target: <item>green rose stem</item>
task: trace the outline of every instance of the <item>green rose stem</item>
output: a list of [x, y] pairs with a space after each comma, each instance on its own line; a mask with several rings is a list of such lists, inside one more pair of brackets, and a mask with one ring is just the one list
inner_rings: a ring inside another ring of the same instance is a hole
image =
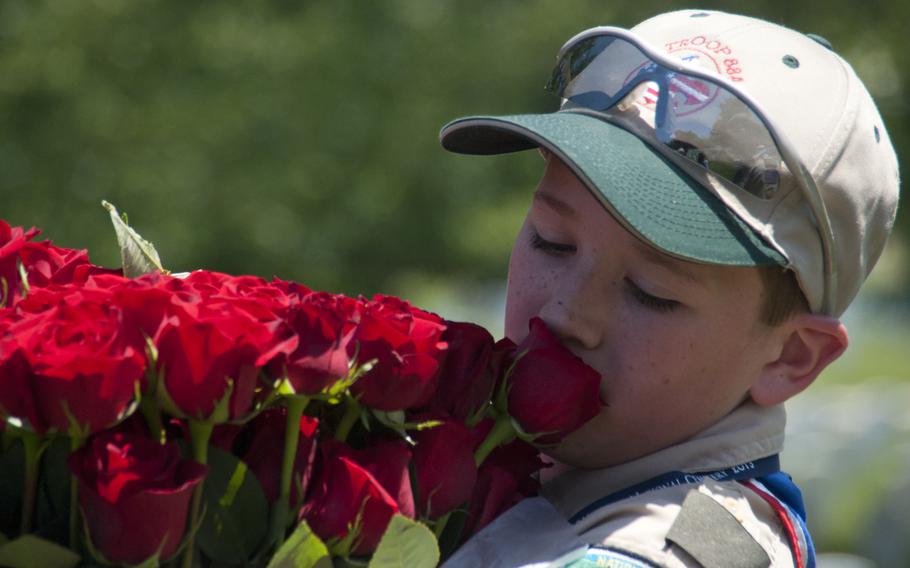
[[30, 531], [36, 500], [40, 458], [41, 454], [42, 439], [37, 433], [21, 430], [21, 436], [24, 446], [25, 470], [23, 493], [22, 515], [20, 521], [20, 534], [24, 535]]
[[166, 442], [166, 438], [159, 403], [155, 394], [158, 390], [158, 385], [161, 377], [157, 371], [158, 366], [157, 362], [158, 356], [157, 350], [151, 340], [147, 338], [147, 346], [146, 350], [149, 362], [146, 372], [147, 388], [145, 393], [140, 393], [140, 388], [137, 384], [137, 397], [139, 401], [139, 409], [153, 438], [159, 441], [163, 446]]
[[474, 455], [476, 465], [479, 467], [496, 447], [506, 444], [514, 440], [517, 434], [511, 418], [508, 414], [502, 414], [496, 421], [493, 427], [487, 436], [477, 449]]
[[[214, 428], [214, 423], [210, 421], [199, 421], [190, 419], [189, 428], [191, 438], [192, 456], [195, 461], [203, 465], [207, 465], [207, 458], [209, 442]], [[195, 551], [194, 540], [199, 518], [203, 494], [204, 479], [195, 488], [191, 504], [189, 529], [191, 531], [188, 538], [182, 564], [183, 568], [191, 568]]]
[[163, 445], [166, 441], [165, 434], [162, 421], [161, 416], [157, 402], [153, 397], [143, 397], [139, 404], [139, 409], [153, 438]]
[[345, 411], [335, 433], [335, 439], [341, 442], [345, 442], [351, 430], [361, 415], [361, 409], [359, 404], [353, 397], [345, 396]]
[[279, 548], [284, 541], [292, 482], [293, 472], [297, 452], [300, 433], [300, 420], [309, 401], [308, 397], [301, 395], [291, 395], [283, 398], [287, 409], [287, 417], [282, 468], [281, 472], [279, 498], [272, 508], [272, 535]]

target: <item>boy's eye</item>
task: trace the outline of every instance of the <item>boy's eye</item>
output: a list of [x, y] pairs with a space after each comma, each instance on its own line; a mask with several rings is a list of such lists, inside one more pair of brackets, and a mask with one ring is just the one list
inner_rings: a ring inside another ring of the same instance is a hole
[[532, 248], [540, 250], [548, 254], [555, 255], [561, 255], [574, 253], [576, 250], [576, 245], [557, 243], [543, 239], [536, 231], [532, 231], [530, 242]]
[[630, 293], [637, 302], [647, 308], [660, 312], [670, 312], [681, 304], [677, 301], [659, 297], [648, 293], [643, 290], [631, 280], [627, 278], [625, 280], [626, 286]]

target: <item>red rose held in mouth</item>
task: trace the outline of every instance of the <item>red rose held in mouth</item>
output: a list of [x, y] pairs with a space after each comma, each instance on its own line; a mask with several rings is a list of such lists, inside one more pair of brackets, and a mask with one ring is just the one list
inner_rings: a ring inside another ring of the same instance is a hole
[[181, 457], [179, 446], [173, 443], [161, 444], [150, 438], [121, 432], [105, 431], [92, 438], [87, 446], [70, 456], [68, 466], [79, 482], [79, 501], [93, 546], [110, 562], [136, 565], [160, 551], [160, 559], [167, 559], [174, 555], [183, 538], [192, 491], [205, 475], [206, 467]]
[[516, 348], [517, 359], [508, 378], [508, 413], [518, 422], [525, 433], [540, 436], [534, 439], [534, 444], [553, 444], [580, 427], [599, 413], [602, 403], [600, 397], [600, 374], [563, 346], [542, 320], [535, 317], [529, 321], [529, 334]]

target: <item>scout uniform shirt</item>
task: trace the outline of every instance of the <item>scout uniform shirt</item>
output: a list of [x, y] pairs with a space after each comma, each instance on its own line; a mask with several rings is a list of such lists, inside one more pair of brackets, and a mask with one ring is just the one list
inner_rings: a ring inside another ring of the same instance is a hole
[[801, 497], [787, 475], [779, 472], [777, 458], [783, 446], [785, 419], [783, 406], [763, 407], [747, 402], [715, 425], [684, 442], [625, 464], [599, 470], [571, 469], [543, 485], [540, 497], [525, 499], [473, 537], [444, 564], [445, 568], [506, 567], [585, 567], [602, 566], [627, 568], [652, 567], [752, 568], [760, 566], [814, 568], [814, 551], [805, 528]]

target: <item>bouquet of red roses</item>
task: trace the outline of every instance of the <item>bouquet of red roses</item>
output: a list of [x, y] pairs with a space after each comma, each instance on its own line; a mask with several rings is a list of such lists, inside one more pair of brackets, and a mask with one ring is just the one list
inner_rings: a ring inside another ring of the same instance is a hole
[[209, 566], [433, 566], [515, 502], [537, 491], [538, 447], [556, 442], [599, 412], [599, 375], [560, 345], [541, 320], [531, 320], [528, 338], [517, 346], [471, 323], [450, 322], [395, 297], [354, 298], [311, 290], [298, 283], [201, 271], [178, 275], [164, 271], [156, 252], [108, 204], [123, 254], [123, 269], [111, 270], [92, 265], [86, 253], [35, 240], [38, 231], [0, 223], [0, 562], [4, 566], [156, 565]]

